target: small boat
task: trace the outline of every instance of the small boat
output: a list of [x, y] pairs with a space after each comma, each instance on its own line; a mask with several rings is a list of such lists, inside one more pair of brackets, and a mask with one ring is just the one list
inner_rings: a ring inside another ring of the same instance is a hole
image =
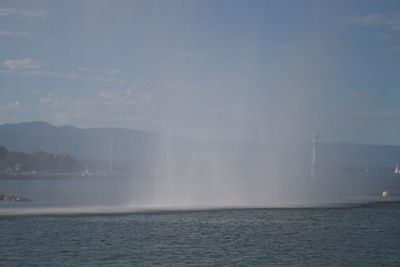
[[16, 196], [14, 195], [10, 195], [0, 194], [0, 201], [31, 201], [30, 199], [23, 197]]
[[85, 169], [82, 173], [81, 171], [81, 176], [92, 176], [92, 173], [89, 171], [87, 163]]
[[79, 175], [84, 176], [92, 176], [92, 173], [90, 171], [86, 170], [80, 173], [82, 174]]
[[394, 171], [395, 176], [396, 175], [400, 175], [400, 170], [397, 164], [396, 167]]

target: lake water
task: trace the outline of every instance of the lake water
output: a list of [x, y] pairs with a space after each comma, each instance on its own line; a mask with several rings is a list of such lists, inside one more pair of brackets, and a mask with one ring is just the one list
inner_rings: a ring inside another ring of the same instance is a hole
[[396, 203], [386, 203], [347, 208], [271, 209], [231, 209], [192, 211], [160, 211], [112, 214], [50, 215], [0, 216], [0, 266], [400, 266], [400, 205]]
[[146, 186], [137, 181], [130, 179], [117, 179], [81, 178], [79, 179], [20, 179], [0, 180], [0, 193], [25, 197], [34, 200], [30, 202], [21, 202], [17, 203], [5, 202], [0, 202], [0, 216], [5, 209], [10, 208], [14, 210], [17, 209], [34, 208], [91, 207], [97, 206], [106, 207], [119, 207], [123, 205], [133, 203], [140, 206], [149, 197], [146, 191]]
[[0, 215], [7, 213], [44, 213], [45, 208], [53, 214], [56, 208], [62, 213], [61, 209], [76, 212], [81, 210], [85, 213], [88, 209], [97, 210], [116, 210], [131, 211], [140, 208], [169, 207], [173, 206], [182, 208], [203, 207], [274, 207], [324, 206], [335, 204], [341, 204], [383, 201], [382, 192], [385, 188], [390, 188], [390, 197], [384, 200], [397, 200], [399, 195], [395, 193], [396, 186], [390, 186], [373, 190], [368, 194], [357, 192], [356, 188], [361, 188], [363, 184], [357, 184], [357, 187], [350, 187], [344, 190], [352, 193], [345, 196], [337, 193], [342, 190], [330, 190], [333, 186], [326, 186], [320, 190], [307, 190], [292, 185], [291, 192], [276, 194], [277, 190], [273, 190], [273, 194], [261, 185], [251, 189], [245, 187], [240, 190], [223, 190], [227, 187], [211, 185], [187, 192], [174, 191], [172, 199], [169, 195], [160, 195], [161, 190], [156, 191], [150, 179], [146, 179], [142, 177], [118, 179], [91, 177], [89, 178], [67, 179], [18, 179], [0, 180], [0, 194], [15, 195], [31, 199], [34, 201], [13, 203], [9, 202], [0, 202]]
[[[0, 202], [0, 266], [327, 266], [400, 266], [400, 202], [367, 204], [343, 207], [317, 208], [290, 208], [186, 210], [179, 211], [136, 208], [148, 198], [143, 188], [135, 187], [131, 180], [86, 179], [78, 180], [0, 180], [0, 193], [21, 195], [36, 200], [31, 202]], [[126, 203], [132, 204], [127, 208]]]

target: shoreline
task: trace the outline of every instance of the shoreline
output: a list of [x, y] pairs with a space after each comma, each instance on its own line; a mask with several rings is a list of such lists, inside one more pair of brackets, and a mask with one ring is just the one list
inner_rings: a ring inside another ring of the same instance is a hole
[[65, 179], [78, 180], [91, 180], [112, 179], [126, 179], [131, 178], [135, 175], [133, 173], [115, 174], [95, 174], [91, 175], [71, 174], [65, 174], [50, 173], [46, 174], [0, 174], [0, 181], [4, 180], [61, 180]]
[[347, 209], [370, 208], [375, 208], [390, 205], [400, 204], [400, 199], [393, 199], [393, 200], [361, 202], [318, 204], [309, 205], [305, 204], [277, 205], [255, 206], [207, 206], [189, 207], [181, 206], [174, 207], [152, 206], [126, 206], [106, 207], [92, 206], [70, 207], [45, 207], [11, 208], [3, 209], [0, 213], [0, 217], [17, 216], [111, 216], [138, 214], [152, 214], [191, 212], [217, 211], [230, 210], [261, 210], [265, 209], [270, 210], [290, 210], [313, 209]]

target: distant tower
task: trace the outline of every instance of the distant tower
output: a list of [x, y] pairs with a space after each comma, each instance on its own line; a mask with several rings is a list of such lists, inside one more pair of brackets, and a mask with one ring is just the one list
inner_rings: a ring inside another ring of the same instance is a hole
[[314, 132], [313, 134], [312, 145], [312, 155], [311, 170], [311, 174], [312, 178], [316, 178], [318, 163], [318, 147], [319, 145], [318, 134]]
[[112, 167], [113, 161], [113, 144], [112, 139], [109, 144], [109, 155], [108, 166], [108, 170], [110, 174], [113, 172], [113, 165]]

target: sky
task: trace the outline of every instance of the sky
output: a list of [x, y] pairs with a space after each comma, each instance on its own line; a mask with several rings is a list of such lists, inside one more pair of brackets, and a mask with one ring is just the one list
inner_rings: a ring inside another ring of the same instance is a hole
[[147, 1], [100, 0], [84, 1], [10, 1], [0, 0], [0, 124], [33, 121], [44, 121], [57, 125], [71, 125], [79, 127], [118, 127], [161, 132], [171, 135], [229, 140], [253, 140], [267, 142], [286, 142], [309, 141], [313, 132], [318, 132], [321, 140], [328, 142], [351, 142], [375, 144], [400, 144], [400, 1], [392, 1], [230, 1], [217, 0]]

